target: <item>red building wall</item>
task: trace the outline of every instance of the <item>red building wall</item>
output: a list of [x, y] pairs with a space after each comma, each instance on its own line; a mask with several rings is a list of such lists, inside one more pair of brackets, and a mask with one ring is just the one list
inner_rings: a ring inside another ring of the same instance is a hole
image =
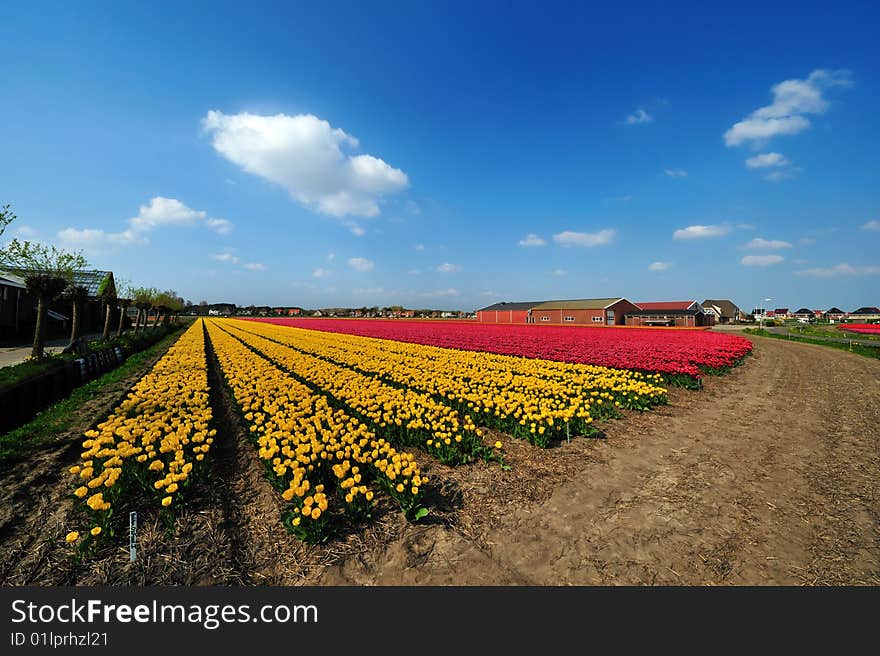
[[477, 321], [481, 323], [523, 324], [527, 322], [528, 310], [493, 310], [491, 311], [477, 311]]

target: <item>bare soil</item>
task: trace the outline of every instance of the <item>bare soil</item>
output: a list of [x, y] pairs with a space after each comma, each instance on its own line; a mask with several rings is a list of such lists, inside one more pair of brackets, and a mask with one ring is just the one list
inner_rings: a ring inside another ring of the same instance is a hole
[[680, 585], [747, 584], [880, 585], [880, 361], [818, 346], [755, 338], [755, 354], [729, 376], [705, 379], [703, 392], [670, 389], [670, 405], [602, 424], [603, 438], [576, 438], [544, 451], [501, 435], [511, 470], [480, 462], [453, 468], [430, 462], [434, 509], [423, 524], [410, 525], [389, 506], [380, 507], [370, 528], [353, 527], [324, 545], [307, 546], [287, 534], [280, 521], [280, 498], [263, 477], [262, 469], [214, 369], [212, 377], [221, 432], [213, 453], [213, 469], [169, 534], [149, 513], [144, 514], [138, 562], [129, 564], [126, 538], [82, 562], [73, 558], [62, 537], [77, 516], [68, 498], [71, 481], [63, 472], [78, 457], [77, 436], [65, 436], [50, 453], [37, 454], [29, 469], [0, 473], [0, 584], [263, 584], [448, 585], [649, 584]]

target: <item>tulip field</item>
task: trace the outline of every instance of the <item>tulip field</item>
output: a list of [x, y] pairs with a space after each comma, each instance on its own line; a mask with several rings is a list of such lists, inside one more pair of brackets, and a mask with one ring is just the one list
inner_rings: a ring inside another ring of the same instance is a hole
[[668, 382], [690, 386], [703, 375], [722, 372], [739, 363], [752, 350], [751, 342], [740, 336], [700, 330], [674, 330], [649, 328], [471, 324], [454, 322], [362, 320], [273, 318], [251, 320], [328, 332], [341, 333], [448, 348], [632, 370], [662, 374]]
[[666, 385], [671, 376], [693, 379], [734, 366], [750, 351], [751, 343], [739, 337], [696, 331], [672, 331], [506, 327], [420, 322], [260, 321], [213, 319], [195, 321], [116, 408], [83, 437], [81, 463], [71, 468], [73, 495], [83, 507], [84, 526], [72, 527], [66, 539], [79, 550], [120, 530], [113, 511], [131, 497], [145, 498], [170, 525], [192, 482], [209, 479], [204, 473], [218, 429], [216, 394], [225, 393], [277, 497], [285, 527], [304, 541], [321, 542], [345, 526], [369, 523], [381, 502], [397, 508], [412, 522], [429, 514], [433, 463], [454, 467], [480, 460], [505, 468], [502, 434], [542, 449], [562, 440], [597, 434], [595, 422], [623, 416], [623, 411], [646, 411], [667, 401]]
[[880, 335], [880, 324], [843, 324], [838, 327], [843, 331], [861, 334], [874, 335]]

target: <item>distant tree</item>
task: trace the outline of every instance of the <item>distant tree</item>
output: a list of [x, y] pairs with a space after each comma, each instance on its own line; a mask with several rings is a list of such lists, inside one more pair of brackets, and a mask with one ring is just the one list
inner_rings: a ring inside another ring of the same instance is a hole
[[44, 357], [44, 347], [46, 327], [46, 316], [49, 304], [60, 296], [73, 281], [74, 272], [85, 269], [89, 264], [80, 252], [71, 252], [47, 245], [14, 239], [9, 244], [0, 250], [0, 267], [14, 270], [24, 276], [27, 289], [37, 300], [37, 316], [31, 358], [40, 358]]

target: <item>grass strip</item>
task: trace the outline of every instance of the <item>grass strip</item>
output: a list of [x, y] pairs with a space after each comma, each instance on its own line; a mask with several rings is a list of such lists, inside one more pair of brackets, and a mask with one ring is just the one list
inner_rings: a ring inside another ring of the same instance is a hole
[[880, 359], [880, 348], [861, 345], [856, 343], [850, 343], [831, 341], [819, 338], [813, 338], [779, 334], [760, 329], [752, 329], [748, 328], [743, 330], [746, 334], [764, 337], [768, 337], [781, 340], [819, 345], [846, 351], [874, 359]]

